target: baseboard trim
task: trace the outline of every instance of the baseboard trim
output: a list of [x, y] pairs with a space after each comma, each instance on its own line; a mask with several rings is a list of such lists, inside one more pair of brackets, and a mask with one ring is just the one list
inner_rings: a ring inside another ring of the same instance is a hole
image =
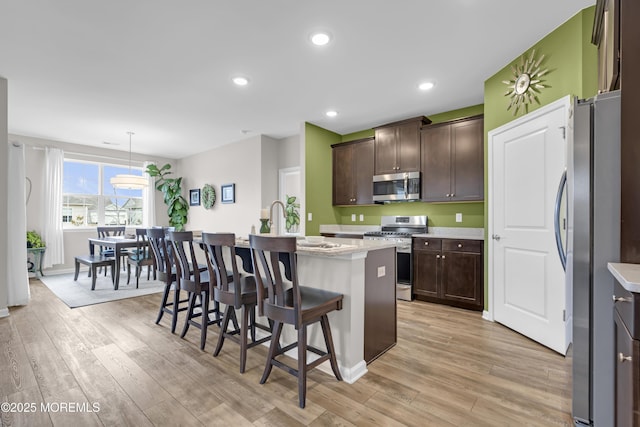
[[492, 313], [488, 311], [484, 310], [482, 314], [482, 318], [485, 320], [493, 322], [494, 320]]
[[8, 317], [10, 313], [9, 312], [8, 308], [4, 308], [0, 309], [0, 318], [7, 317]]

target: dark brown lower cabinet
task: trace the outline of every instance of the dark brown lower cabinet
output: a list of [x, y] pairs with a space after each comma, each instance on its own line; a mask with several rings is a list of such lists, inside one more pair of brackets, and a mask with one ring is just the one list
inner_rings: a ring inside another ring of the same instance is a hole
[[413, 243], [413, 274], [414, 292], [416, 299], [432, 302], [441, 303], [474, 310], [482, 310], [484, 306], [483, 289], [483, 241], [476, 240], [443, 239], [425, 238], [414, 238]]
[[615, 425], [640, 427], [640, 299], [640, 295], [626, 291], [620, 284], [615, 283], [615, 308], [614, 312], [615, 326]]

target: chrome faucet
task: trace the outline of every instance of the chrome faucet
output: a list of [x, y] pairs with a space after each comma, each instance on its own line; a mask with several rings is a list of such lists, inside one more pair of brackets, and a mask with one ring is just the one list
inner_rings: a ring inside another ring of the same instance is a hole
[[[272, 232], [273, 232], [273, 207], [278, 204], [282, 207], [283, 215], [286, 221], [286, 210], [285, 206], [281, 201], [277, 200], [276, 200], [274, 201], [273, 201], [270, 207], [269, 216], [269, 227]], [[274, 233], [274, 234], [278, 234], [276, 233]]]

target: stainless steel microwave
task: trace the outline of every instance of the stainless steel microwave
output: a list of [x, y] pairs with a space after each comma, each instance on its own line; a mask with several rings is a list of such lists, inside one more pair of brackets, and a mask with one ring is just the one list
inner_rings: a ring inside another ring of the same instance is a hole
[[373, 178], [373, 202], [389, 202], [412, 201], [419, 200], [420, 196], [420, 172], [407, 172], [394, 174], [376, 175]]

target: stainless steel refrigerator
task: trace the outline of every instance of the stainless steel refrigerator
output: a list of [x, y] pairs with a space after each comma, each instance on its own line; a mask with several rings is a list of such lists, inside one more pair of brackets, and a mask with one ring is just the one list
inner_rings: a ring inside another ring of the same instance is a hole
[[607, 270], [607, 262], [619, 262], [620, 221], [620, 91], [596, 95], [593, 99], [575, 101], [573, 111], [573, 138], [569, 139], [567, 158], [567, 195], [568, 225], [566, 279], [573, 293], [573, 378], [573, 417], [576, 425], [590, 425], [598, 427], [609, 427], [614, 425], [614, 357], [613, 278]]

